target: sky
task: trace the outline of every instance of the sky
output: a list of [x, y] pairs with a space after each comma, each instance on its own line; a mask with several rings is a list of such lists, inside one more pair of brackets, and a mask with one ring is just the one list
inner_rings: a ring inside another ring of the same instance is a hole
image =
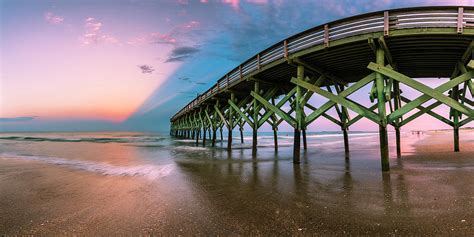
[[[474, 0], [455, 1], [435, 0], [408, 1], [385, 0], [376, 1], [350, 0], [287, 1], [279, 0], [161, 0], [0, 0], [0, 72], [0, 131], [86, 131], [109, 130], [167, 131], [169, 127], [169, 118], [200, 93], [205, 91], [227, 72], [258, 52], [287, 37], [312, 27], [331, 21], [350, 16], [380, 10], [416, 6], [449, 5], [474, 5]], [[407, 129], [421, 128], [425, 129], [448, 128], [441, 123], [426, 116], [408, 125]], [[339, 130], [323, 118], [309, 127], [315, 130]], [[376, 130], [377, 126], [369, 121], [364, 120], [354, 125], [354, 130]], [[282, 129], [291, 130], [285, 124]], [[366, 99], [367, 93], [359, 95]]]

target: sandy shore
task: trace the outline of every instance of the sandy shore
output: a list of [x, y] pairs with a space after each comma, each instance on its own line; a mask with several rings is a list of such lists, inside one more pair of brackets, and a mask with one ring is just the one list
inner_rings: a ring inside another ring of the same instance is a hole
[[[303, 164], [294, 168], [290, 161], [238, 164], [209, 163], [197, 165], [190, 163], [179, 164], [181, 173], [157, 180], [151, 180], [141, 177], [108, 176], [31, 161], [0, 159], [0, 234], [42, 234], [128, 235], [147, 234], [185, 235], [198, 234], [244, 234], [371, 234], [430, 235], [435, 234], [470, 235], [474, 234], [474, 146], [473, 132], [462, 131], [461, 152], [452, 152], [452, 132], [430, 132], [415, 144], [415, 152], [392, 161], [392, 171], [383, 175], [379, 170], [367, 171], [343, 166], [318, 167]], [[359, 163], [356, 150], [350, 163], [355, 164]]]

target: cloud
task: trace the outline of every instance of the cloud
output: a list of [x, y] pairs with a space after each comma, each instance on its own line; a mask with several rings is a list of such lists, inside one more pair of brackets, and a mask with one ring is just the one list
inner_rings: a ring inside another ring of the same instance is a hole
[[238, 10], [239, 10], [239, 8], [240, 0], [223, 0], [223, 4], [224, 3], [230, 4], [233, 9]]
[[170, 31], [166, 33], [155, 32], [149, 33], [145, 35], [134, 38], [128, 41], [127, 44], [133, 45], [154, 44], [163, 44], [176, 45], [184, 43], [189, 33], [191, 32], [201, 24], [197, 21], [189, 21], [182, 24], [177, 25]]
[[[237, 11], [240, 10], [241, 0], [222, 0], [222, 3], [227, 4], [229, 4], [233, 9]], [[244, 2], [248, 3], [253, 4], [267, 4], [268, 2], [268, 0], [247, 0]]]
[[200, 51], [198, 48], [186, 46], [182, 46], [184, 47], [178, 47], [174, 48], [168, 58], [165, 62], [181, 62], [191, 57]]
[[0, 118], [0, 122], [23, 122], [30, 121], [36, 118], [38, 116], [23, 116], [25, 117], [20, 117]]
[[175, 45], [177, 41], [174, 37], [169, 34], [162, 34], [158, 32], [153, 32], [145, 36], [137, 37], [127, 42], [127, 44], [133, 45], [154, 44], [168, 44]]
[[52, 12], [48, 12], [44, 14], [44, 17], [45, 21], [51, 24], [59, 24], [63, 22], [64, 20], [64, 18], [53, 14]]
[[156, 70], [152, 68], [154, 67], [147, 65], [139, 65], [138, 67], [140, 68], [143, 74], [145, 74], [150, 73], [148, 74], [154, 73], [152, 72]]
[[85, 23], [84, 25], [85, 29], [85, 33], [82, 35], [80, 39], [83, 45], [89, 45], [102, 43], [111, 44], [117, 44], [121, 42], [116, 38], [112, 36], [102, 33], [102, 28], [103, 24], [95, 19], [95, 18], [90, 17], [86, 19], [85, 18]]
[[190, 78], [188, 77], [179, 77], [178, 80], [186, 81], [190, 81]]

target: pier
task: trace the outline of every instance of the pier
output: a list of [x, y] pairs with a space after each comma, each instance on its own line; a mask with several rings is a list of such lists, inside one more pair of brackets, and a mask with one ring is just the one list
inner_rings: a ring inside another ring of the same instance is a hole
[[[312, 28], [283, 40], [250, 58], [220, 78], [217, 83], [186, 105], [170, 119], [172, 136], [194, 139], [198, 144], [215, 146], [218, 132], [222, 141], [224, 128], [228, 132], [227, 150], [232, 150], [233, 130], [240, 130], [240, 141], [243, 142], [243, 126], [248, 123], [253, 133], [252, 151], [257, 151], [257, 131], [263, 124], [268, 123], [273, 129], [275, 149], [278, 149], [277, 133], [279, 125], [284, 122], [294, 129], [293, 163], [299, 164], [301, 148], [307, 150], [306, 137], [307, 126], [316, 122], [320, 118], [324, 118], [341, 127], [346, 154], [350, 152], [350, 138], [348, 133], [349, 127], [363, 118], [370, 120], [379, 127], [380, 145], [380, 155], [382, 171], [390, 171], [387, 126], [394, 126], [396, 139], [397, 155], [401, 156], [400, 131], [402, 127], [422, 115], [427, 114], [452, 127], [454, 152], [459, 151], [459, 128], [474, 120], [474, 80], [474, 7], [419, 7], [375, 12], [342, 19]], [[350, 96], [366, 87], [371, 87], [366, 102], [352, 100]], [[420, 82], [417, 78], [446, 78], [445, 82], [434, 88]], [[418, 91], [421, 95], [411, 99], [405, 96], [400, 86]], [[326, 100], [320, 106], [312, 105], [309, 100], [315, 95]], [[439, 106], [448, 106], [450, 115], [439, 114], [433, 110]]]

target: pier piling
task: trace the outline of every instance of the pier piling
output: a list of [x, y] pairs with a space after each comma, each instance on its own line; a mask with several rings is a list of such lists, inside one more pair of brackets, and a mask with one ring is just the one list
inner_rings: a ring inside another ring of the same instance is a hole
[[[318, 119], [323, 118], [341, 128], [346, 159], [350, 151], [349, 128], [363, 118], [379, 126], [380, 158], [382, 172], [389, 171], [388, 125], [394, 127], [397, 158], [401, 156], [401, 128], [422, 115], [427, 115], [453, 128], [453, 144], [455, 153], [460, 150], [459, 137], [461, 128], [474, 120], [474, 58], [474, 27], [462, 20], [474, 11], [474, 6], [436, 8], [428, 7], [392, 10], [365, 15], [322, 25], [291, 37], [259, 53], [220, 78], [215, 85], [198, 96], [171, 118], [170, 135], [181, 138], [195, 139], [197, 145], [201, 136], [204, 147], [208, 138], [215, 147], [217, 128], [223, 143], [223, 126], [228, 129], [227, 150], [232, 151], [232, 130], [238, 126], [241, 143], [244, 143], [244, 126], [250, 127], [252, 134], [252, 155], [256, 154], [258, 142], [258, 130], [268, 123], [273, 132], [274, 148], [278, 151], [278, 128], [283, 123], [294, 131], [292, 159], [295, 165], [300, 163], [301, 137], [304, 151], [308, 151], [307, 128]], [[430, 78], [435, 77], [450, 79], [434, 88], [416, 78]], [[406, 97], [400, 87], [421, 92], [419, 96], [412, 99]], [[449, 117], [434, 110], [439, 105], [449, 106]], [[441, 15], [457, 12], [458, 16], [447, 19]], [[371, 90], [365, 98], [358, 93], [366, 88]], [[430, 16], [430, 22], [418, 16], [426, 13]], [[375, 27], [367, 28], [367, 21]], [[411, 24], [402, 24], [401, 18]], [[317, 103], [312, 102], [316, 95]], [[435, 10], [438, 14], [431, 14]]]

